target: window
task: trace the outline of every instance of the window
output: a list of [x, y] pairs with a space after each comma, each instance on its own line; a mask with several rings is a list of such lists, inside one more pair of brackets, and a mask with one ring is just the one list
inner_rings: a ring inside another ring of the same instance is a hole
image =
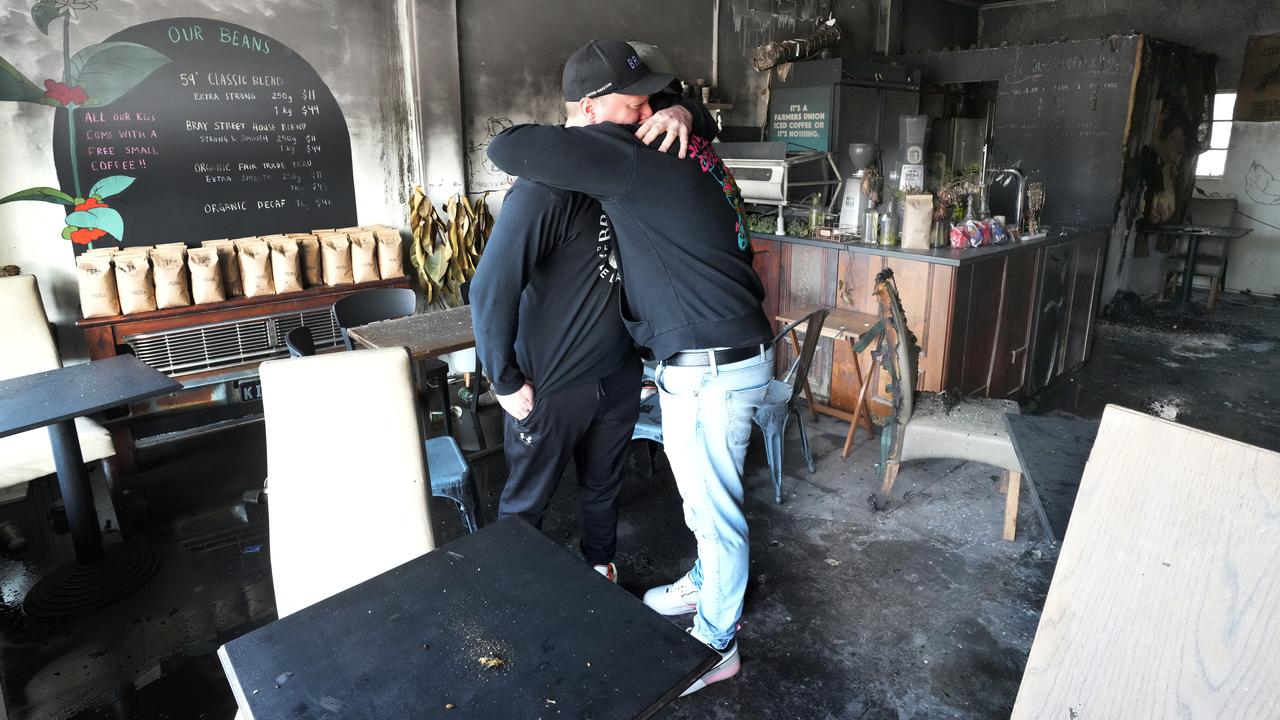
[[1199, 155], [1196, 166], [1196, 176], [1218, 178], [1223, 176], [1232, 127], [1232, 116], [1236, 98], [1236, 92], [1216, 94], [1213, 107], [1209, 148]]

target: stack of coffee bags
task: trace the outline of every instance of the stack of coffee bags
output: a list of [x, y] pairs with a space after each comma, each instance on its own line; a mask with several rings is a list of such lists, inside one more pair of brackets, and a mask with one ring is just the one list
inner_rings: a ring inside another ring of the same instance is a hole
[[119, 315], [121, 311], [112, 257], [116, 253], [116, 248], [101, 248], [87, 251], [77, 258], [77, 275], [81, 308], [85, 318], [109, 317]]
[[321, 272], [323, 284], [330, 287], [354, 283], [353, 277], [351, 243], [346, 234], [336, 231], [316, 231], [320, 247]]
[[372, 226], [377, 242], [377, 254], [380, 277], [384, 279], [405, 277], [404, 263], [403, 242], [398, 230], [386, 225], [376, 225]]
[[224, 299], [236, 298], [244, 296], [244, 291], [238, 256], [234, 242], [228, 239], [204, 240], [201, 247], [215, 250], [218, 257], [218, 266], [222, 284]]
[[257, 237], [247, 237], [233, 240], [236, 248], [244, 293], [245, 297], [257, 297], [276, 294], [271, 264], [271, 251], [267, 241]]
[[124, 248], [112, 256], [121, 312], [126, 315], [157, 310], [156, 289], [149, 253], [150, 247]]
[[167, 309], [191, 305], [190, 287], [187, 274], [186, 259], [187, 249], [184, 242], [159, 244], [147, 251], [151, 262], [155, 288], [156, 309]]

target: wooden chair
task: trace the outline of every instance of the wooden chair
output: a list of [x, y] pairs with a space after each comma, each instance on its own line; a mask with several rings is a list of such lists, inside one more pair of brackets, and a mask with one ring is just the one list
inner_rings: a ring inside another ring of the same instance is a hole
[[[1224, 284], [1229, 247], [1229, 241], [1223, 238], [1207, 238], [1200, 239], [1193, 276], [1207, 278], [1209, 285], [1209, 293], [1206, 305], [1207, 309], [1213, 309]], [[1227, 227], [1233, 227], [1236, 213], [1237, 200], [1233, 198], [1191, 198], [1186, 222], [1190, 224]], [[1165, 300], [1172, 294], [1176, 294], [1185, 271], [1188, 248], [1186, 238], [1179, 238], [1175, 252], [1163, 260], [1163, 273], [1164, 281], [1161, 286], [1160, 300]]]
[[[62, 365], [42, 302], [36, 277], [28, 275], [0, 277], [0, 334], [5, 348], [0, 353], [0, 379], [8, 379], [55, 369]], [[0, 503], [25, 498], [29, 481], [54, 474], [56, 470], [49, 433], [43, 428], [0, 438]], [[86, 463], [114, 456], [115, 449], [108, 431], [96, 422], [86, 418], [76, 418], [75, 423], [83, 458]]]
[[1017, 509], [1022, 469], [1002, 416], [1020, 412], [1017, 403], [1009, 400], [965, 398], [951, 399], [940, 393], [915, 392], [913, 385], [917, 370], [917, 358], [920, 350], [908, 328], [891, 269], [886, 268], [877, 275], [875, 290], [886, 325], [874, 352], [876, 361], [888, 374], [893, 411], [881, 433], [881, 464], [884, 469], [882, 488], [874, 500], [877, 510], [886, 508], [901, 463], [914, 459], [945, 458], [971, 461], [997, 466], [1005, 471], [1006, 498], [1003, 531], [1004, 539], [1012, 541], [1015, 537]]
[[264, 362], [261, 367], [268, 467], [271, 483], [269, 511], [271, 565], [278, 615], [286, 616], [434, 549], [429, 502], [430, 482], [421, 434], [421, 419], [413, 390], [413, 374], [409, 354], [401, 347]]

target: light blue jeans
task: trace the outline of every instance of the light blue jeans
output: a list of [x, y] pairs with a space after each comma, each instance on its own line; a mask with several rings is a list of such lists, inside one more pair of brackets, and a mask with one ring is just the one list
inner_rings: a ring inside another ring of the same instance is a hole
[[696, 538], [698, 558], [689, 576], [700, 591], [694, 627], [695, 634], [721, 649], [734, 639], [748, 579], [748, 529], [743, 509], [744, 495], [742, 484], [743, 463], [751, 433], [753, 411], [762, 401], [774, 372], [773, 350], [769, 348], [764, 355], [716, 367], [659, 365], [656, 374], [662, 412], [664, 448], [684, 503], [685, 522]]

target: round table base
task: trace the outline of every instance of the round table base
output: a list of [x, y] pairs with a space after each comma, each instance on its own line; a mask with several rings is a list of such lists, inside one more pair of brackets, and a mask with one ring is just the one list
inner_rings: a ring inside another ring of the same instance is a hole
[[24, 612], [30, 617], [38, 619], [64, 618], [81, 614], [103, 607], [123, 598], [142, 586], [156, 574], [160, 565], [159, 557], [153, 550], [126, 545], [116, 545], [106, 550], [103, 561], [90, 565], [71, 563], [60, 566], [39, 581], [27, 595], [23, 603]]

